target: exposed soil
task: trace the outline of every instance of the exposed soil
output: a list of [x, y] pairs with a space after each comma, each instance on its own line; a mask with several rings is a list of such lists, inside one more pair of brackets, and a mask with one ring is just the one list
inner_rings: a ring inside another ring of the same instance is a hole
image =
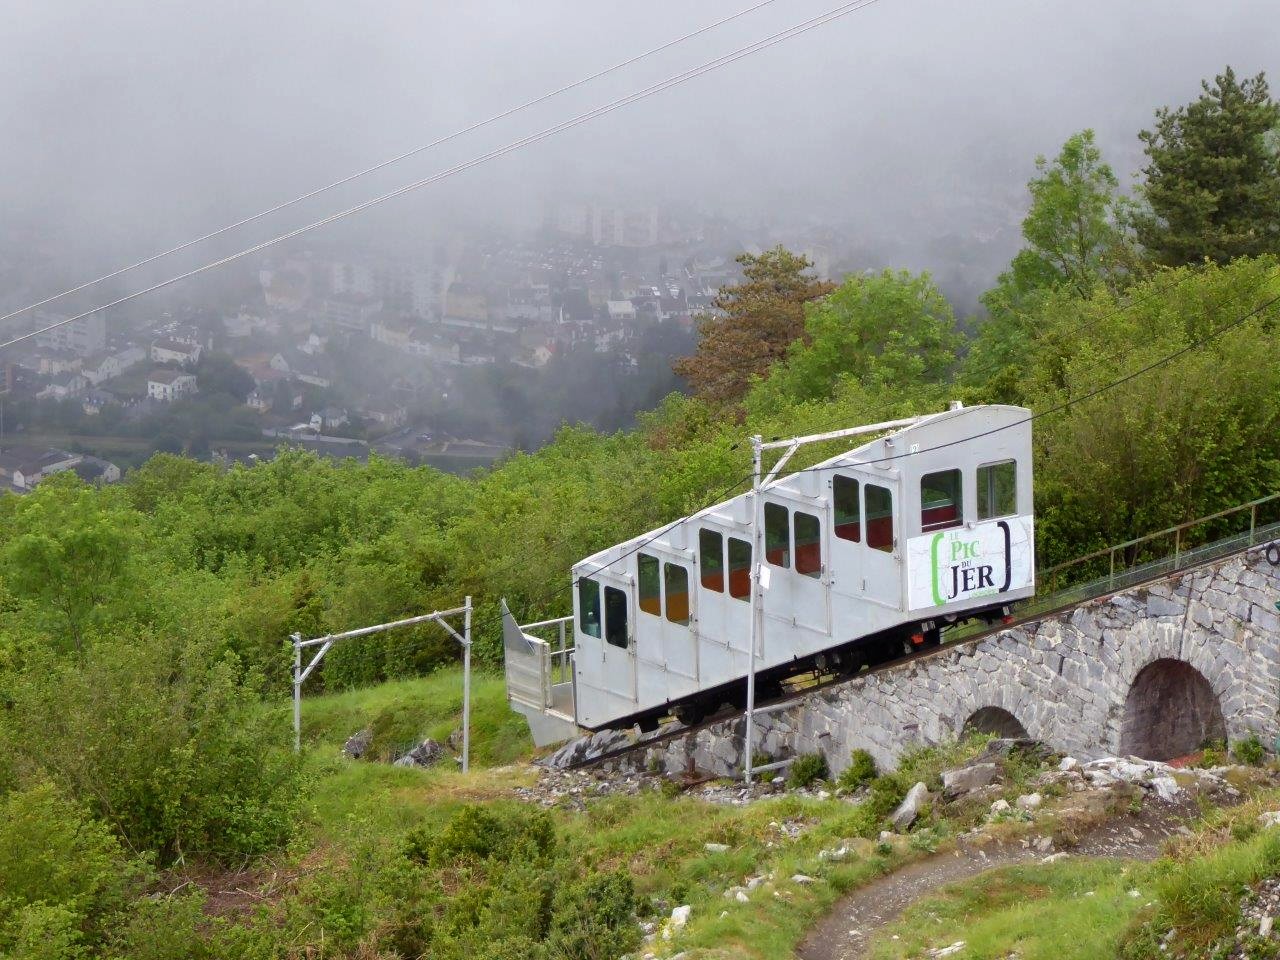
[[[998, 867], [1043, 860], [1047, 854], [1017, 840], [962, 846], [954, 851], [917, 861], [859, 888], [837, 903], [832, 910], [811, 932], [796, 951], [801, 960], [857, 960], [865, 956], [876, 934], [917, 900], [936, 889]], [[1089, 828], [1067, 852], [1070, 856], [1109, 857], [1139, 860], [1158, 857], [1167, 838], [1179, 833], [1186, 819], [1197, 814], [1195, 802], [1188, 798], [1173, 804], [1149, 802], [1138, 813], [1115, 816]]]

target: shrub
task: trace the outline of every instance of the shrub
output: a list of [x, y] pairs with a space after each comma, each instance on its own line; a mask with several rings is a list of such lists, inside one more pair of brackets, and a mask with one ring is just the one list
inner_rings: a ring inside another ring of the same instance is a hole
[[420, 864], [436, 866], [468, 860], [481, 861], [496, 859], [511, 861], [516, 859], [543, 860], [551, 854], [555, 845], [554, 827], [547, 812], [468, 805], [459, 810], [442, 830], [432, 827], [421, 827], [411, 832], [406, 839], [405, 854], [412, 861]]
[[817, 781], [826, 779], [829, 774], [828, 766], [824, 756], [819, 753], [799, 755], [789, 767], [787, 783], [792, 789], [806, 787]]
[[868, 751], [861, 749], [852, 750], [850, 765], [841, 773], [838, 782], [839, 786], [851, 791], [855, 790], [874, 779], [878, 772], [874, 759]]
[[895, 774], [878, 776], [870, 782], [869, 796], [864, 803], [872, 812], [877, 819], [883, 819], [896, 809], [905, 797], [908, 789], [901, 778]]
[[110, 921], [125, 908], [146, 872], [143, 865], [127, 856], [107, 826], [48, 783], [41, 783], [24, 790], [16, 790], [0, 798], [0, 936], [0, 956], [39, 957], [75, 956], [77, 951], [101, 940]]
[[1198, 766], [1206, 768], [1220, 766], [1225, 763], [1227, 750], [1226, 742], [1222, 740], [1210, 740], [1204, 746]]
[[548, 948], [548, 955], [566, 960], [600, 960], [629, 954], [640, 945], [641, 938], [636, 919], [637, 902], [631, 877], [619, 871], [594, 873], [579, 881], [563, 885], [555, 898], [554, 917]]
[[1251, 766], [1260, 766], [1266, 758], [1266, 750], [1262, 742], [1256, 733], [1252, 733], [1231, 745], [1231, 752], [1239, 762]]
[[295, 832], [302, 783], [283, 712], [264, 712], [251, 677], [244, 677], [234, 661], [197, 639], [170, 639], [142, 636], [95, 642], [81, 657], [60, 657], [46, 649], [28, 652], [24, 671], [9, 680], [7, 691], [15, 707], [0, 718], [0, 750], [8, 750], [19, 782], [50, 780], [112, 826], [134, 850], [155, 852], [161, 864], [196, 855], [219, 859], [241, 858], [281, 847]]

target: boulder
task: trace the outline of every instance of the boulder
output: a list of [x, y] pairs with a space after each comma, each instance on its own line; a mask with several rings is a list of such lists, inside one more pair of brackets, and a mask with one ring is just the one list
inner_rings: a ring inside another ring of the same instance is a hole
[[908, 792], [905, 798], [890, 818], [890, 822], [896, 831], [902, 832], [908, 829], [918, 817], [920, 812], [931, 800], [931, 796], [924, 782], [917, 782]]
[[1021, 795], [1017, 798], [1015, 802], [1018, 809], [1028, 812], [1034, 811], [1040, 807], [1043, 801], [1042, 795], [1038, 792], [1029, 794]]
[[343, 754], [353, 759], [359, 759], [367, 752], [372, 742], [372, 732], [367, 728], [354, 734], [348, 738], [343, 747]]
[[669, 919], [663, 929], [663, 939], [669, 940], [687, 925], [693, 908], [688, 905], [682, 905], [673, 909]]
[[432, 739], [428, 738], [397, 759], [393, 764], [398, 767], [407, 767], [428, 768], [443, 760], [448, 754], [444, 745]]
[[946, 798], [954, 798], [990, 785], [999, 775], [999, 767], [993, 762], [983, 762], [942, 772], [943, 793]]

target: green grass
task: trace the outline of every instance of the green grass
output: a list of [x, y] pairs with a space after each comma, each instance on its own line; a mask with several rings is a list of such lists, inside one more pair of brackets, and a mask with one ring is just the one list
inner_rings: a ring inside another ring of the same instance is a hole
[[[438, 671], [428, 677], [388, 682], [371, 687], [318, 696], [304, 696], [302, 707], [303, 744], [320, 750], [339, 749], [349, 736], [368, 727], [374, 735], [371, 750], [380, 759], [388, 759], [427, 737], [444, 742], [454, 730], [461, 729], [462, 675], [459, 668]], [[530, 757], [533, 749], [524, 719], [508, 707], [503, 677], [479, 672], [473, 674], [471, 705], [471, 757], [473, 766], [482, 767], [506, 764]]]
[[[953, 956], [958, 960], [1017, 956], [1022, 960], [1070, 960], [1109, 956], [1135, 960], [1163, 958], [1206, 958], [1224, 955], [1220, 948], [1233, 943], [1241, 896], [1261, 879], [1280, 873], [1280, 829], [1258, 830], [1255, 820], [1260, 809], [1273, 809], [1280, 794], [1267, 790], [1239, 808], [1211, 810], [1195, 836], [1181, 842], [1170, 854], [1152, 863], [1084, 858], [1001, 868], [949, 886], [913, 906], [878, 935], [871, 956], [876, 960], [900, 960], [927, 955], [928, 951], [964, 940], [966, 947]], [[1276, 944], [1256, 944], [1252, 957], [1276, 956]]]
[[1151, 900], [1149, 866], [1118, 860], [1070, 859], [1049, 865], [1021, 865], [997, 869], [950, 886], [907, 910], [899, 921], [882, 931], [871, 954], [877, 960], [890, 960], [927, 955], [927, 950], [965, 941], [966, 948], [955, 956], [960, 960], [1015, 955], [1024, 960], [1087, 960], [1114, 955], [1133, 917]]

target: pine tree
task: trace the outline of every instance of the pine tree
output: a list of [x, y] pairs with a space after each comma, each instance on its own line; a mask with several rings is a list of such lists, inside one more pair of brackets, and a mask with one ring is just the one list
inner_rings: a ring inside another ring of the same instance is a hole
[[677, 360], [673, 370], [688, 381], [697, 396], [717, 406], [731, 406], [742, 400], [754, 377], [765, 377], [772, 365], [785, 357], [791, 343], [805, 335], [805, 303], [827, 295], [835, 285], [818, 280], [808, 273], [812, 263], [780, 246], [757, 255], [743, 254], [737, 258], [745, 273], [743, 282], [722, 289], [714, 304], [721, 314], [704, 319], [699, 330], [699, 341], [694, 355]]
[[1271, 99], [1264, 73], [1239, 82], [1230, 67], [1211, 84], [1202, 82], [1203, 93], [1196, 101], [1175, 110], [1163, 108], [1157, 112], [1155, 130], [1140, 133], [1149, 162], [1144, 171], [1146, 182], [1142, 192], [1148, 208], [1135, 217], [1136, 235], [1153, 261], [1172, 266], [1202, 262], [1205, 258], [1216, 262], [1280, 251], [1280, 160], [1275, 143], [1275, 131], [1280, 122], [1280, 105]]

